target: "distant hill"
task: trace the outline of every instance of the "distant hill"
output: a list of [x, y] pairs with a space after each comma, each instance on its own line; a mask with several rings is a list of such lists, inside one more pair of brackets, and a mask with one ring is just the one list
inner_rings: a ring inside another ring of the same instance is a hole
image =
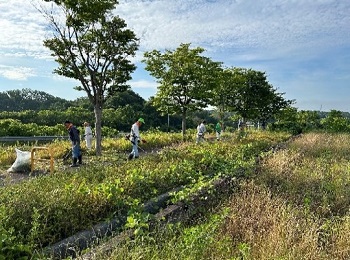
[[53, 96], [45, 92], [41, 91], [33, 90], [25, 88], [21, 90], [12, 90], [0, 92], [0, 111], [16, 111], [31, 110], [36, 111], [48, 109], [51, 110], [61, 109], [65, 109], [72, 105], [72, 101], [68, 101], [64, 99]]

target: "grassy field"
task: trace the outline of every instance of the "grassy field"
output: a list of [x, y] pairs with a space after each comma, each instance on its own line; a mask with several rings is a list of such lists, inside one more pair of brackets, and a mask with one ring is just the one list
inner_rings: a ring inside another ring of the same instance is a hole
[[169, 225], [129, 240], [125, 240], [109, 254], [96, 250], [94, 259], [243, 259], [342, 259], [350, 259], [350, 160], [350, 135], [342, 134], [309, 133], [297, 138], [278, 149], [268, 152], [261, 156], [254, 173], [241, 179], [239, 187], [227, 192], [229, 197], [224, 196], [210, 203], [198, 214], [194, 214], [191, 220]]
[[[217, 179], [223, 176], [234, 178], [240, 176], [248, 176], [253, 174], [257, 155], [280, 142], [288, 139], [288, 134], [280, 133], [253, 131], [243, 137], [236, 134], [228, 134], [223, 137], [223, 142], [209, 141], [197, 146], [193, 140], [182, 142], [179, 135], [152, 133], [147, 137], [148, 143], [144, 147], [148, 152], [143, 154], [138, 160], [125, 161], [130, 145], [125, 139], [105, 140], [103, 144], [104, 148], [103, 156], [97, 157], [91, 154], [85, 157], [85, 165], [76, 169], [72, 169], [67, 166], [55, 165], [55, 173], [36, 175], [17, 183], [6, 182], [0, 189], [0, 234], [2, 238], [0, 248], [0, 255], [8, 259], [18, 259], [23, 256], [29, 258], [38, 257], [42, 249], [92, 226], [102, 221], [115, 219], [121, 223], [126, 220], [124, 228], [133, 228], [140, 234], [147, 234], [147, 220], [150, 216], [143, 212], [142, 205], [149, 200], [178, 187], [182, 187], [181, 191], [173, 194], [172, 201], [185, 201], [198, 191], [208, 187]], [[56, 142], [48, 145], [55, 155], [55, 160], [59, 161], [59, 157], [69, 147], [69, 143]], [[7, 153], [2, 153], [0, 160], [6, 165], [8, 158]]]
[[[91, 259], [303, 259], [350, 259], [350, 154], [350, 135], [344, 134], [308, 133], [287, 142], [288, 134], [253, 131], [245, 135], [229, 134], [220, 142], [212, 141], [196, 146], [193, 140], [182, 143], [180, 135], [149, 134], [146, 151], [139, 160], [128, 162], [124, 159], [131, 145], [123, 139], [104, 139], [104, 156], [97, 157], [90, 153], [85, 156], [86, 165], [73, 171], [60, 163], [60, 158], [69, 146], [66, 141], [48, 144], [55, 154], [56, 173], [36, 176], [13, 184], [9, 183], [0, 188], [0, 258], [9, 259], [28, 259], [40, 257], [41, 249], [94, 224], [112, 217], [129, 216], [124, 229], [134, 228], [134, 238], [124, 240], [107, 253], [95, 247]], [[189, 207], [186, 218], [179, 222], [150, 228], [147, 222], [150, 216], [138, 211], [143, 202], [181, 185], [186, 188], [174, 195], [172, 202], [185, 201], [197, 192], [210, 186], [214, 180], [225, 176], [236, 179], [236, 185], [225, 193], [205, 201], [197, 208]], [[12, 163], [14, 147], [3, 147], [0, 156], [0, 165], [4, 169]], [[23, 146], [24, 150], [31, 146]]]

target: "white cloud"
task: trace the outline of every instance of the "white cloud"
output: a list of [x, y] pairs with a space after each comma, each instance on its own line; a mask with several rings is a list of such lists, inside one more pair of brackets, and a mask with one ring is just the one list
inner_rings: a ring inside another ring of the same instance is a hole
[[349, 37], [344, 37], [348, 32], [350, 2], [341, 1], [323, 1], [305, 0], [293, 1], [281, 0], [259, 1], [247, 0], [243, 1], [221, 0], [216, 1], [196, 0], [159, 0], [155, 1], [123, 0], [116, 9], [116, 13], [120, 15], [137, 34], [141, 39], [141, 50], [176, 48], [182, 42], [191, 42], [204, 47], [210, 51], [218, 51], [222, 48], [243, 49], [271, 50], [271, 56], [276, 56], [305, 49], [335, 46], [349, 42]]
[[26, 80], [30, 77], [32, 77], [37, 76], [36, 72], [31, 68], [25, 67], [18, 67], [6, 66], [0, 65], [0, 76], [12, 80], [17, 80], [22, 81]]
[[42, 14], [34, 8], [30, 1], [12, 0], [10, 1], [2, 1], [0, 4], [1, 13], [0, 22], [0, 32], [1, 36], [0, 41], [0, 52], [6, 52], [6, 56], [14, 56], [23, 55], [38, 58], [48, 57], [48, 50], [43, 45], [43, 40], [45, 39], [47, 32], [45, 31], [47, 23]]
[[[348, 31], [350, 2], [333, 0], [272, 0], [266, 1], [244, 0], [219, 0], [215, 1], [201, 0], [121, 0], [115, 12], [127, 21], [128, 26], [136, 32], [141, 41], [140, 51], [142, 52], [154, 49], [174, 49], [181, 43], [191, 43], [196, 46], [201, 46], [205, 48], [213, 55], [223, 49], [233, 51], [227, 58], [229, 58], [241, 51], [245, 53], [249, 50], [252, 56], [263, 58], [279, 57], [287, 54], [298, 53], [302, 55], [310, 55], [318, 49], [347, 44], [350, 37]], [[31, 2], [37, 5], [46, 3], [39, 0], [32, 1], [13, 0], [0, 2], [0, 7], [2, 14], [0, 18], [0, 52], [6, 51], [8, 55], [24, 55], [47, 59], [49, 58], [49, 50], [43, 46], [43, 41], [47, 35], [47, 22], [41, 13], [35, 9]]]
[[156, 89], [158, 85], [155, 81], [139, 80], [137, 81], [130, 81], [129, 84], [130, 84], [132, 88], [143, 89]]
[[[350, 19], [350, 1], [343, 0], [176, 0], [120, 0], [115, 13], [125, 20], [128, 25], [140, 39], [140, 50], [132, 61], [139, 62], [143, 57], [143, 52], [153, 50], [175, 49], [182, 43], [192, 43], [193, 47], [201, 46], [208, 50], [203, 54], [230, 66], [242, 66], [265, 71], [270, 75], [275, 87], [279, 87], [290, 96], [305, 101], [306, 93], [319, 92], [319, 100], [329, 98], [327, 94], [322, 98], [318, 86], [342, 89], [348, 88], [350, 37], [349, 31]], [[30, 3], [45, 4], [43, 0], [12, 0], [8, 1], [0, 0], [0, 76], [17, 80], [24, 80], [39, 77], [63, 83], [63, 79], [51, 73], [49, 63], [56, 68], [48, 49], [43, 46], [43, 41], [49, 34], [46, 20]], [[147, 79], [150, 78], [140, 68], [135, 74], [137, 79], [129, 83], [133, 87], [147, 92], [156, 91], [156, 82]], [[341, 91], [342, 96], [348, 96]], [[67, 80], [70, 85], [73, 83]]]

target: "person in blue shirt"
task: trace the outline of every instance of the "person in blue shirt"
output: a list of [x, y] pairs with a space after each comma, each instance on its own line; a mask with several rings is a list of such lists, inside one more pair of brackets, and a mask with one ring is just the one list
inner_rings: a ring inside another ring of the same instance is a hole
[[[73, 160], [71, 167], [76, 167], [82, 164], [82, 155], [80, 145], [80, 133], [78, 129], [73, 125], [73, 123], [67, 120], [64, 123], [65, 128], [67, 129], [69, 134], [69, 138], [71, 142], [72, 146], [72, 162]], [[78, 162], [79, 164], [76, 163]]]

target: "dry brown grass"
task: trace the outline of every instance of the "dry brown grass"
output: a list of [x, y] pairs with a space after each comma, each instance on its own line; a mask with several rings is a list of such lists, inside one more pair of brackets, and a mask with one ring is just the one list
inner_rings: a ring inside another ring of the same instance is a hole
[[[350, 209], [350, 152], [350, 136], [343, 134], [311, 134], [304, 135], [290, 143], [287, 148], [265, 158], [260, 165], [254, 182], [242, 185], [240, 193], [234, 196], [230, 204], [233, 213], [224, 226], [221, 237], [228, 235], [232, 238], [234, 248], [238, 257], [249, 259], [350, 259]], [[248, 257], [246, 252], [242, 254], [242, 244], [249, 252]]]
[[349, 215], [337, 221], [333, 222], [333, 225], [330, 225], [329, 230], [330, 228], [330, 236], [329, 240], [330, 242], [327, 249], [329, 253], [333, 258], [334, 259], [350, 259], [350, 241], [349, 237], [350, 231], [350, 217]]
[[319, 133], [309, 133], [304, 135], [300, 138], [294, 140], [290, 145], [290, 149], [294, 149], [298, 150], [303, 151], [306, 156], [315, 157], [324, 157], [335, 160], [341, 158], [350, 160], [349, 146], [350, 147], [350, 134], [341, 134]]
[[[265, 188], [258, 186], [254, 183], [249, 183], [242, 186], [242, 191], [233, 197], [230, 204], [232, 215], [227, 220], [220, 236], [227, 236], [231, 237], [233, 242], [232, 246], [238, 249], [242, 243], [246, 244], [250, 249], [247, 255], [247, 259], [320, 259], [321, 252], [318, 247], [317, 236], [319, 223], [310, 217], [306, 217], [300, 211], [293, 209], [281, 198], [275, 197]], [[237, 252], [238, 256], [243, 252]]]
[[260, 166], [257, 182], [266, 185], [275, 193], [277, 193], [290, 202], [300, 206], [303, 206], [321, 217], [342, 216], [348, 213], [350, 205], [350, 135], [307, 134], [291, 143], [288, 149], [280, 151], [265, 159]]

